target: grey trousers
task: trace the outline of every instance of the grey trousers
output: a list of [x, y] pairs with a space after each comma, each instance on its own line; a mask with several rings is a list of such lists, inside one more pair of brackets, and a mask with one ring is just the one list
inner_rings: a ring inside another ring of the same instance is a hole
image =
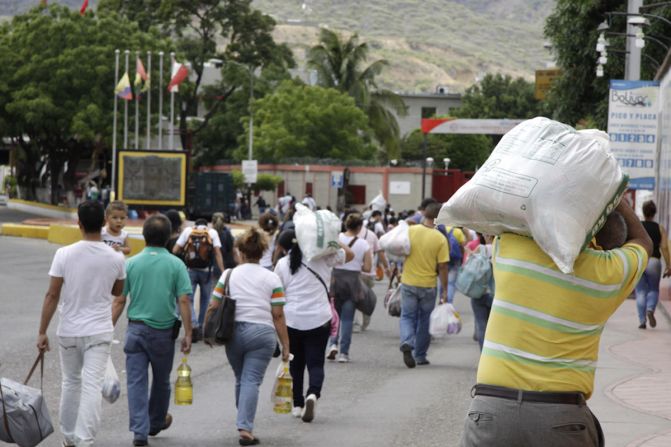
[[586, 405], [554, 404], [519, 401], [487, 396], [475, 396], [469, 409], [461, 442], [461, 447], [533, 447], [537, 446], [548, 447], [603, 447], [603, 435], [598, 421]]

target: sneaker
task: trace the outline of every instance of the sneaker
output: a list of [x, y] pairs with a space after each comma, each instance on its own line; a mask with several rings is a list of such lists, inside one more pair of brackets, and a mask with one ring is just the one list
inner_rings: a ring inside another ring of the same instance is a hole
[[330, 346], [329, 351], [327, 357], [328, 360], [335, 360], [338, 353], [338, 347], [334, 344]]
[[301, 418], [303, 413], [303, 408], [301, 407], [293, 407], [292, 411], [292, 415], [297, 418]]
[[192, 330], [192, 343], [197, 343], [200, 339], [200, 331], [198, 327], [193, 327]]
[[363, 314], [361, 329], [362, 332], [366, 330], [367, 329], [369, 325], [371, 320], [371, 316], [369, 315]]
[[347, 363], [350, 361], [349, 358], [348, 354], [341, 353], [338, 357], [337, 361], [339, 362], [337, 363]]
[[357, 321], [356, 321], [353, 323], [352, 330], [353, 333], [360, 333], [362, 330], [362, 328], [359, 322]]
[[651, 328], [655, 328], [656, 326], [656, 320], [654, 315], [654, 311], [648, 310], [647, 313], [647, 317]]
[[646, 329], [646, 323], [644, 323], [646, 322], [642, 323], [637, 327], [640, 329]]
[[158, 429], [150, 430], [149, 433], [150, 436], [155, 436], [160, 432], [169, 428], [173, 422], [173, 418], [171, 414], [167, 413], [163, 427], [162, 427]]
[[147, 440], [143, 440], [137, 439], [133, 441], [133, 446], [148, 446], [148, 442]]
[[428, 359], [424, 359], [422, 360], [416, 360], [416, 365], [421, 366], [430, 365], [430, 363]]
[[306, 399], [301, 418], [303, 422], [310, 422], [314, 419], [316, 403], [317, 402], [317, 398], [315, 394], [310, 394]]
[[413, 368], [417, 365], [416, 364], [415, 360], [412, 354], [412, 349], [408, 344], [404, 344], [401, 346], [401, 350], [403, 353], [403, 358], [405, 365], [409, 368]]

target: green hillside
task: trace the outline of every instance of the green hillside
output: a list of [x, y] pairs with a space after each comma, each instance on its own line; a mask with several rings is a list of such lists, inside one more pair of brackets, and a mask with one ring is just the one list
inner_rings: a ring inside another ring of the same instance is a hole
[[372, 46], [372, 58], [386, 58], [392, 65], [382, 78], [385, 85], [399, 91], [433, 91], [437, 85], [447, 85], [454, 91], [461, 91], [484, 73], [499, 72], [532, 79], [534, 70], [543, 67], [550, 56], [543, 47], [543, 23], [555, 4], [554, 0], [372, 0], [364, 2], [353, 0], [254, 0], [253, 5], [278, 20], [276, 39], [288, 43], [294, 50], [299, 64], [304, 60], [305, 50], [315, 42], [319, 25], [349, 32], [356, 32]]
[[[306, 50], [316, 42], [319, 26], [327, 26], [345, 33], [356, 32], [372, 47], [371, 59], [386, 58], [392, 66], [383, 74], [381, 81], [386, 87], [405, 92], [431, 92], [439, 85], [448, 86], [452, 92], [462, 91], [484, 73], [497, 72], [533, 79], [533, 70], [544, 67], [549, 55], [543, 47], [543, 23], [555, 4], [555, 0], [280, 0], [253, 0], [253, 5], [276, 19], [278, 23], [275, 36], [278, 41], [285, 42], [293, 49], [299, 65], [304, 65]], [[12, 16], [38, 4], [41, 0], [0, 0], [0, 16]], [[49, 0], [49, 3], [60, 3], [78, 9], [83, 0]], [[95, 7], [96, 1], [90, 0], [91, 7]]]

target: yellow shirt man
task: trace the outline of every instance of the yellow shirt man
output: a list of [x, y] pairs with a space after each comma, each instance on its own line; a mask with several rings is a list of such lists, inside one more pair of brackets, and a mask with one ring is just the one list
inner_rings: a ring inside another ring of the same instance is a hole
[[438, 231], [423, 224], [409, 226], [409, 235], [411, 251], [404, 263], [401, 283], [411, 286], [427, 288], [436, 288], [437, 266], [440, 263], [447, 263], [449, 260], [449, 249], [446, 238]]

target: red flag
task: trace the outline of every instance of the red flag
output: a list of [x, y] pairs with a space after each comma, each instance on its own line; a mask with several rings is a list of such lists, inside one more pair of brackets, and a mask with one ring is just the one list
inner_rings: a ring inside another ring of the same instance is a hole
[[173, 76], [167, 88], [169, 92], [174, 92], [178, 91], [177, 87], [185, 80], [187, 79], [188, 75], [188, 69], [184, 64], [180, 64], [176, 62], [173, 63], [172, 74]]
[[89, 4], [89, 0], [84, 0], [80, 10], [80, 15], [84, 15], [87, 9]]

